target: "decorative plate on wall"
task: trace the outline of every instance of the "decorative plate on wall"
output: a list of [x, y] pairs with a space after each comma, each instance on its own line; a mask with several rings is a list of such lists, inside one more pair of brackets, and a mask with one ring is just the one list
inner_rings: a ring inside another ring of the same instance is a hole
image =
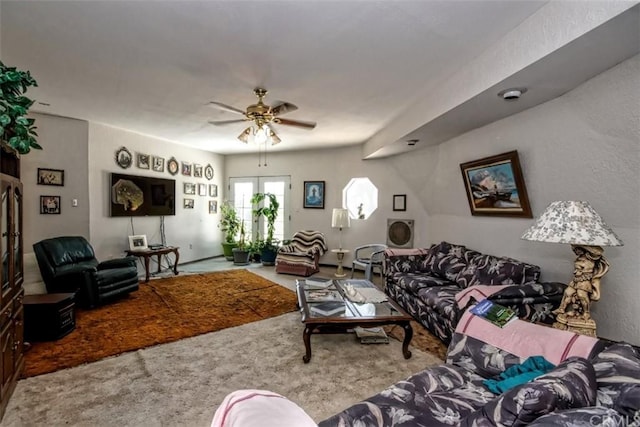
[[124, 169], [129, 168], [132, 164], [132, 157], [133, 159], [131, 152], [127, 148], [123, 146], [116, 151], [115, 156], [115, 161], [120, 167]]
[[214, 175], [214, 171], [213, 167], [209, 164], [208, 163], [204, 170], [204, 174], [207, 180], [211, 180], [212, 179]]
[[176, 175], [178, 173], [179, 169], [179, 164], [177, 160], [173, 157], [171, 157], [167, 163], [167, 168], [168, 172], [172, 175]]

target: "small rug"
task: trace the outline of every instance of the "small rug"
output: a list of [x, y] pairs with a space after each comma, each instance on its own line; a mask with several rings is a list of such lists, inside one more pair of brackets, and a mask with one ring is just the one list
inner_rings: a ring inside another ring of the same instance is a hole
[[179, 276], [142, 283], [139, 290], [109, 304], [92, 310], [76, 309], [76, 329], [62, 339], [48, 342], [35, 342], [25, 354], [25, 369], [22, 377], [30, 377], [95, 361], [114, 355], [265, 319], [296, 310], [296, 297], [294, 292], [246, 270], [231, 270], [219, 272]]

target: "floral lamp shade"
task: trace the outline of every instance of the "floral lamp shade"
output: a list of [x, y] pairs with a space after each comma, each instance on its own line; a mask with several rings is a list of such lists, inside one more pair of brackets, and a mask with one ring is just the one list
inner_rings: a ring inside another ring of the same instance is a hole
[[522, 239], [532, 241], [559, 243], [594, 246], [622, 246], [623, 242], [604, 221], [588, 202], [582, 201], [556, 201], [551, 203], [530, 228], [522, 235]]

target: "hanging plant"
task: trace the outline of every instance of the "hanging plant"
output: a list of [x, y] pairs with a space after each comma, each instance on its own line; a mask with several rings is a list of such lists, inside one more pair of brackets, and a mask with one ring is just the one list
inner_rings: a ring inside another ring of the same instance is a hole
[[7, 67], [0, 60], [0, 138], [22, 154], [26, 154], [32, 149], [43, 149], [34, 138], [38, 136], [35, 130], [35, 119], [25, 117], [34, 101], [23, 95], [30, 86], [37, 86], [37, 82], [33, 78], [28, 71], [21, 71], [13, 67]]

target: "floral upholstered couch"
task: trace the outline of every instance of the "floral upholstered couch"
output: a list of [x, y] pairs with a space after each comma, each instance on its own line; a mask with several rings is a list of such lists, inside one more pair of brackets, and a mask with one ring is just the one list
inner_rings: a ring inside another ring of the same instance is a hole
[[[501, 426], [596, 426], [640, 425], [640, 354], [629, 344], [614, 344], [606, 348], [604, 341], [519, 320], [501, 329], [465, 311], [449, 345], [446, 363], [417, 373], [319, 423], [319, 427], [368, 427]], [[494, 393], [484, 384], [484, 380], [494, 378], [509, 368], [518, 369], [530, 356], [542, 356], [555, 367], [543, 374], [503, 392]]]
[[427, 249], [387, 249], [384, 254], [385, 292], [432, 333], [448, 345], [461, 315], [469, 304], [487, 298], [514, 309], [520, 318], [541, 323], [553, 323], [551, 311], [560, 305], [566, 285], [561, 283], [538, 283], [540, 267], [508, 258], [484, 254], [457, 244], [442, 242]]

